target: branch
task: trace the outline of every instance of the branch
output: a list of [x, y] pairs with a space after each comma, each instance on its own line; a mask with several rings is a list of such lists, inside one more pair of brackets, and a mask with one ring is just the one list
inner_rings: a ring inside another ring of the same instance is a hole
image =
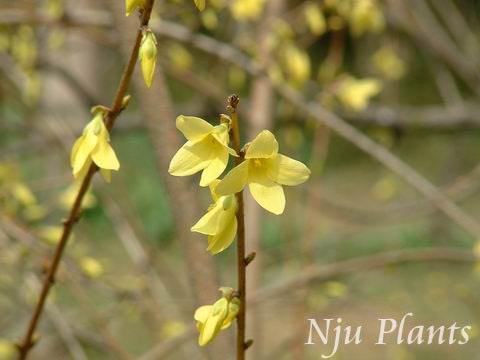
[[[46, 276], [39, 299], [29, 324], [25, 335], [21, 343], [18, 347], [20, 360], [26, 359], [33, 345], [32, 339], [36, 329], [51, 287], [55, 281], [55, 276], [58, 268], [65, 248], [73, 228], [79, 218], [82, 202], [85, 194], [90, 186], [91, 180], [98, 169], [96, 165], [92, 164], [81, 185], [68, 217], [63, 223], [64, 225], [62, 236], [57, 246]], [[128, 88], [137, 60], [143, 31], [139, 28], [130, 58], [123, 74], [110, 110], [105, 120], [106, 127], [110, 130], [113, 126], [122, 109], [122, 102]], [[149, 22], [154, 0], [151, 0], [146, 3], [141, 21], [141, 26], [146, 26]]]
[[473, 255], [471, 251], [459, 250], [451, 248], [432, 248], [430, 249], [389, 251], [354, 259], [346, 260], [313, 268], [309, 271], [285, 281], [279, 284], [264, 288], [256, 293], [248, 299], [254, 306], [264, 301], [278, 297], [295, 290], [309, 285], [313, 282], [319, 282], [356, 272], [362, 272], [391, 265], [412, 262], [432, 262], [436, 261], [455, 262], [465, 262], [467, 263], [477, 261], [477, 258]]

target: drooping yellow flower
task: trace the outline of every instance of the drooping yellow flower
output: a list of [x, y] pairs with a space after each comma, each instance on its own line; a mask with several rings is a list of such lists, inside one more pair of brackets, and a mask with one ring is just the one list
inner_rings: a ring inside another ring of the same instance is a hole
[[229, 135], [230, 121], [227, 117], [223, 116], [220, 124], [216, 126], [210, 124], [201, 118], [181, 115], [176, 120], [176, 126], [188, 140], [178, 151], [174, 156], [171, 161], [169, 169], [169, 173], [175, 176], [188, 176], [203, 170], [200, 182], [200, 186], [207, 186], [214, 180], [218, 178], [225, 169], [228, 163], [229, 154], [236, 156], [236, 152], [228, 146], [229, 140]]
[[104, 112], [101, 110], [96, 110], [94, 118], [88, 123], [84, 129], [82, 136], [77, 139], [72, 149], [71, 156], [71, 164], [75, 178], [83, 178], [86, 174], [93, 161], [100, 169], [102, 175], [108, 183], [111, 179], [111, 170], [119, 170], [120, 166], [119, 162], [113, 149], [110, 144], [110, 139], [108, 131], [104, 123]]
[[369, 103], [371, 97], [375, 96], [380, 92], [382, 85], [380, 81], [372, 78], [358, 79], [349, 76], [342, 80], [337, 89], [337, 96], [343, 105], [350, 110], [359, 111], [366, 109]]
[[248, 146], [245, 155], [245, 159], [242, 163], [231, 170], [219, 184], [215, 188], [216, 193], [222, 196], [239, 192], [248, 184], [250, 192], [256, 201], [265, 209], [277, 215], [283, 213], [285, 206], [285, 198], [282, 185], [292, 186], [300, 184], [306, 181], [310, 175], [310, 171], [303, 163], [278, 153], [278, 144], [273, 134], [267, 130], [263, 130]]
[[138, 8], [143, 8], [145, 4], [145, 0], [126, 0], [126, 16], [128, 16]]
[[147, 87], [151, 87], [153, 81], [156, 64], [157, 54], [157, 42], [155, 36], [152, 31], [146, 30], [143, 35], [139, 52], [139, 58], [141, 63], [141, 67], [144, 80]]
[[206, 0], [194, 0], [194, 2], [196, 6], [199, 9], [197, 10], [203, 11], [205, 8], [206, 4]]
[[237, 229], [237, 221], [236, 217], [237, 203], [234, 195], [220, 196], [215, 192], [215, 187], [221, 181], [217, 179], [210, 184], [211, 195], [214, 201], [210, 206], [207, 213], [194, 225], [192, 226], [191, 231], [197, 232], [208, 236], [208, 246], [207, 250], [214, 254], [216, 254], [224, 250], [230, 246], [235, 237]]
[[223, 293], [223, 297], [217, 301], [212, 305], [208, 305], [199, 307], [194, 314], [194, 318], [197, 322], [197, 328], [200, 332], [199, 339], [199, 346], [205, 346], [210, 342], [218, 335], [220, 331], [228, 328], [236, 317], [238, 313], [240, 305], [239, 299], [233, 296], [233, 289], [229, 288], [219, 288]]

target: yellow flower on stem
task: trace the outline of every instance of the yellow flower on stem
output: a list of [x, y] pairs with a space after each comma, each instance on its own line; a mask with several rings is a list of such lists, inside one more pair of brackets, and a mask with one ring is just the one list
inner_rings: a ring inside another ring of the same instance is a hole
[[301, 184], [309, 178], [310, 174], [310, 170], [302, 163], [286, 156], [278, 153], [278, 144], [273, 134], [267, 130], [263, 130], [247, 147], [245, 154], [245, 159], [242, 163], [231, 170], [219, 184], [215, 188], [216, 193], [222, 196], [237, 193], [241, 191], [248, 184], [250, 192], [259, 205], [271, 212], [277, 215], [283, 213], [285, 206], [285, 198], [282, 185], [292, 186]]
[[104, 110], [94, 109], [95, 116], [85, 127], [82, 136], [77, 139], [72, 149], [71, 156], [71, 164], [75, 178], [83, 178], [87, 173], [92, 161], [99, 167], [102, 175], [107, 182], [111, 182], [111, 170], [119, 170], [120, 166], [119, 162], [113, 149], [110, 144], [110, 140], [109, 133], [104, 123]]
[[143, 8], [143, 7], [145, 4], [145, 0], [126, 0], [126, 16], [130, 16], [129, 15], [138, 8]]
[[240, 305], [238, 298], [233, 297], [234, 289], [223, 287], [219, 290], [223, 292], [223, 297], [217, 301], [212, 305], [201, 306], [195, 311], [194, 318], [197, 322], [197, 328], [200, 332], [199, 339], [199, 345], [204, 346], [213, 340], [220, 332], [220, 331], [228, 328], [236, 317], [238, 313]]
[[228, 248], [232, 243], [235, 237], [237, 229], [237, 218], [236, 220], [237, 203], [234, 195], [218, 196], [215, 191], [215, 187], [221, 181], [217, 179], [210, 184], [211, 195], [214, 201], [210, 206], [207, 213], [194, 225], [192, 226], [191, 231], [200, 233], [208, 236], [208, 250], [214, 255]]
[[155, 36], [151, 30], [148, 29], [144, 31], [139, 52], [139, 58], [141, 63], [141, 67], [143, 76], [146, 86], [150, 88], [153, 82], [154, 74], [156, 65], [157, 53], [157, 42]]
[[214, 180], [220, 176], [227, 166], [229, 155], [237, 156], [236, 152], [228, 146], [229, 138], [230, 119], [226, 116], [222, 116], [220, 125], [214, 126], [202, 119], [197, 117], [180, 115], [176, 120], [176, 126], [188, 140], [178, 151], [172, 159], [169, 168], [169, 174], [176, 176], [189, 176], [203, 170], [200, 182], [200, 186], [207, 186]]

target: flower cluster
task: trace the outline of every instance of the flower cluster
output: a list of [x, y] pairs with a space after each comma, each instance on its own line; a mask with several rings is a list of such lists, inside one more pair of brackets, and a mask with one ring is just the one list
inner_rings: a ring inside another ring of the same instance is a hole
[[[189, 176], [201, 171], [200, 186], [209, 186], [213, 202], [205, 213], [190, 230], [209, 236], [207, 250], [214, 255], [228, 248], [234, 241], [238, 228], [237, 217], [238, 204], [235, 194], [242, 192], [246, 185], [258, 204], [271, 213], [279, 215], [283, 213], [286, 204], [283, 185], [292, 186], [305, 182], [310, 177], [310, 170], [302, 163], [279, 153], [279, 145], [273, 134], [267, 130], [262, 131], [238, 153], [229, 147], [232, 119], [226, 115], [221, 115], [219, 124], [215, 126], [198, 117], [180, 115], [176, 120], [176, 125], [188, 141], [177, 152], [171, 160], [169, 171], [173, 176]], [[240, 302], [234, 295], [233, 290], [227, 291], [223, 288], [224, 296], [211, 306], [203, 306], [196, 310], [195, 317], [200, 332], [199, 343], [202, 347], [210, 342], [221, 330], [227, 328], [237, 315]], [[219, 178], [228, 166], [229, 154], [237, 158], [237, 165], [227, 173], [223, 179]]]

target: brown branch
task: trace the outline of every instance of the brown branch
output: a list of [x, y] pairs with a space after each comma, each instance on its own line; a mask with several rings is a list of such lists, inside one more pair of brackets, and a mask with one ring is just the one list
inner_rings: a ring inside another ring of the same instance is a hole
[[[54, 283], [56, 273], [69, 238], [75, 224], [79, 219], [82, 201], [90, 185], [93, 176], [98, 169], [96, 165], [92, 164], [80, 187], [75, 200], [68, 217], [63, 223], [64, 226], [61, 238], [57, 246], [40, 294], [38, 302], [30, 321], [25, 335], [22, 341], [18, 346], [20, 360], [26, 359], [33, 345], [32, 339], [36, 329], [51, 287]], [[110, 110], [105, 120], [106, 127], [110, 130], [113, 126], [122, 109], [122, 102], [126, 94], [137, 59], [142, 36], [141, 27], [137, 32], [137, 36], [132, 50], [130, 58], [123, 74]], [[149, 22], [154, 0], [150, 0], [146, 4], [141, 20], [141, 26], [146, 26]]]
[[[236, 215], [238, 224], [237, 233], [237, 283], [240, 302], [240, 308], [237, 317], [237, 360], [244, 360], [246, 347], [245, 344], [246, 320], [246, 267], [247, 265], [245, 255], [245, 234], [244, 213], [243, 190], [235, 194], [237, 202], [238, 208]], [[231, 95], [227, 100], [227, 109], [230, 113], [232, 121], [232, 126], [231, 131], [233, 148], [240, 156], [235, 158], [235, 165], [238, 166], [243, 162], [244, 156], [241, 150], [240, 135], [237, 108], [239, 100], [238, 95]]]

